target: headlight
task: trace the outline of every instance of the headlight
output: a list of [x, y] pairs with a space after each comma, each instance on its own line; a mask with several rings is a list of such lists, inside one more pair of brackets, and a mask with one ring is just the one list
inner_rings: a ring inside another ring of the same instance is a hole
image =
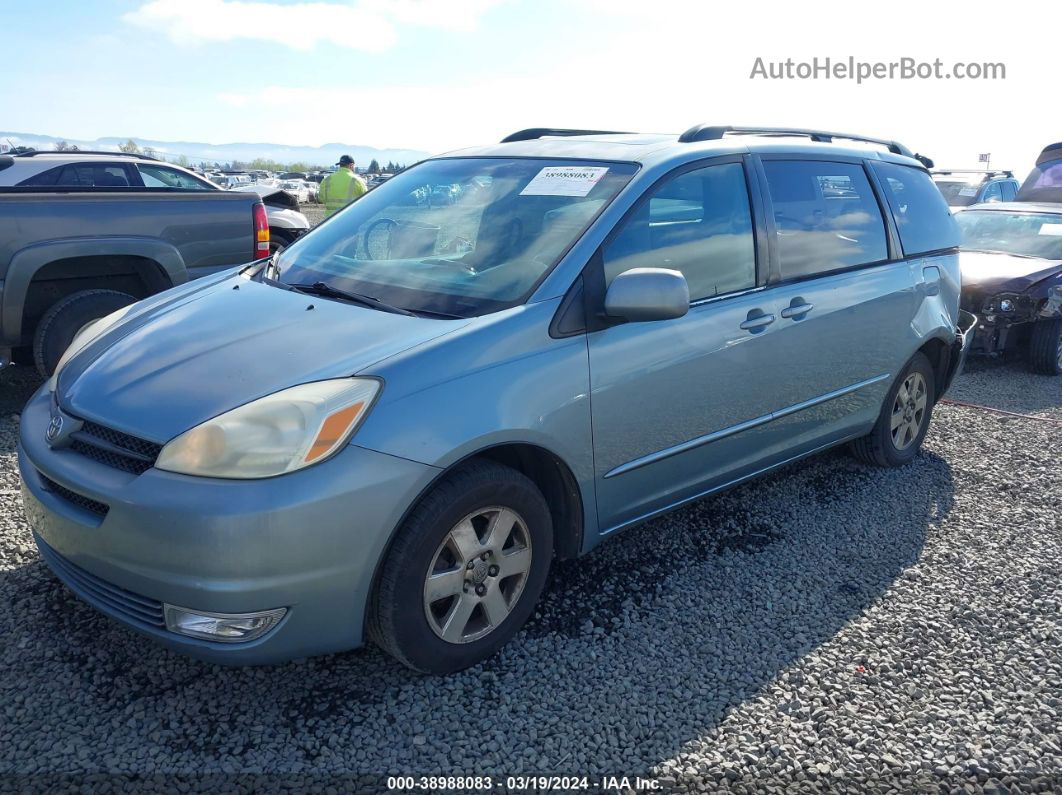
[[124, 318], [135, 304], [131, 304], [83, 327], [75, 336], [66, 350], [60, 358], [49, 381], [49, 391], [55, 391], [58, 375], [67, 362], [88, 345]]
[[328, 458], [346, 442], [367, 413], [380, 389], [380, 381], [364, 378], [345, 378], [302, 384], [259, 399], [214, 418], [180, 435], [164, 446], [155, 465], [159, 469], [196, 476], [248, 479], [269, 477], [297, 470]]
[[1013, 311], [1013, 302], [1009, 299], [1001, 299], [999, 303], [999, 308], [1001, 312], [1009, 312]]

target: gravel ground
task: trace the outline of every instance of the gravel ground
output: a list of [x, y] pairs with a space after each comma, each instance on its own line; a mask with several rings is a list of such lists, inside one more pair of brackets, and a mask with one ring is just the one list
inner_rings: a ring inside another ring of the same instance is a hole
[[[269, 668], [225, 669], [179, 657], [106, 620], [70, 595], [39, 562], [20, 510], [15, 456], [16, 416], [0, 417], [0, 723], [0, 789], [51, 786], [101, 773], [94, 783], [151, 787], [161, 782], [244, 790], [306, 786], [315, 777], [360, 774], [650, 774], [668, 791], [1062, 792], [1062, 634], [1060, 626], [1062, 547], [1059, 425], [941, 404], [921, 457], [901, 471], [869, 470], [840, 452], [828, 453], [622, 534], [582, 560], [557, 566], [538, 614], [510, 646], [485, 664], [445, 679], [413, 675], [372, 648]], [[957, 383], [953, 397], [1013, 410], [1060, 414], [1062, 379], [1026, 376], [1017, 369], [978, 365]], [[381, 789], [382, 782], [347, 778], [348, 789]], [[233, 779], [241, 771], [267, 777]]]
[[325, 210], [324, 205], [318, 204], [304, 204], [300, 206], [300, 211], [305, 214], [310, 223], [311, 228], [315, 226], [324, 220]]

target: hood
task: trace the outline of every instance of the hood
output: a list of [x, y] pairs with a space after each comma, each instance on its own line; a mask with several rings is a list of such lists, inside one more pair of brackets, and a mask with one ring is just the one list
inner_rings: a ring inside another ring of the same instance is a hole
[[441, 320], [405, 316], [302, 294], [232, 276], [202, 290], [185, 291], [171, 301], [154, 301], [148, 309], [135, 312], [88, 346], [64, 367], [57, 386], [59, 404], [69, 413], [161, 444], [208, 419], [263, 396], [301, 383], [358, 374], [377, 362], [467, 325], [468, 320]]
[[1062, 270], [1062, 261], [1017, 256], [1008, 254], [973, 251], [960, 251], [960, 262], [963, 290], [969, 288], [979, 293], [988, 292], [1022, 292], [1038, 282]]

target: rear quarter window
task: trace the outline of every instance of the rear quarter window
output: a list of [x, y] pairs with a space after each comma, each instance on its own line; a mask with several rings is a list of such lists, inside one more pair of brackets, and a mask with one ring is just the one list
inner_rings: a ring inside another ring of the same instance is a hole
[[905, 257], [910, 257], [930, 252], [956, 248], [961, 240], [961, 233], [951, 213], [946, 200], [927, 173], [917, 168], [890, 163], [872, 162], [872, 167], [880, 181], [895, 222]]

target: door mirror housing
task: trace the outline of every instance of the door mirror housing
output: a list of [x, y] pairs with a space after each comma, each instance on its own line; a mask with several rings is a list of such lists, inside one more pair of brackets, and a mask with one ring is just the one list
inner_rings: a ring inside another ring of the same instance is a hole
[[610, 318], [631, 322], [640, 322], [664, 320], [682, 317], [688, 313], [690, 301], [688, 283], [680, 271], [660, 268], [634, 268], [621, 273], [614, 278], [606, 291], [604, 305], [605, 314]]

